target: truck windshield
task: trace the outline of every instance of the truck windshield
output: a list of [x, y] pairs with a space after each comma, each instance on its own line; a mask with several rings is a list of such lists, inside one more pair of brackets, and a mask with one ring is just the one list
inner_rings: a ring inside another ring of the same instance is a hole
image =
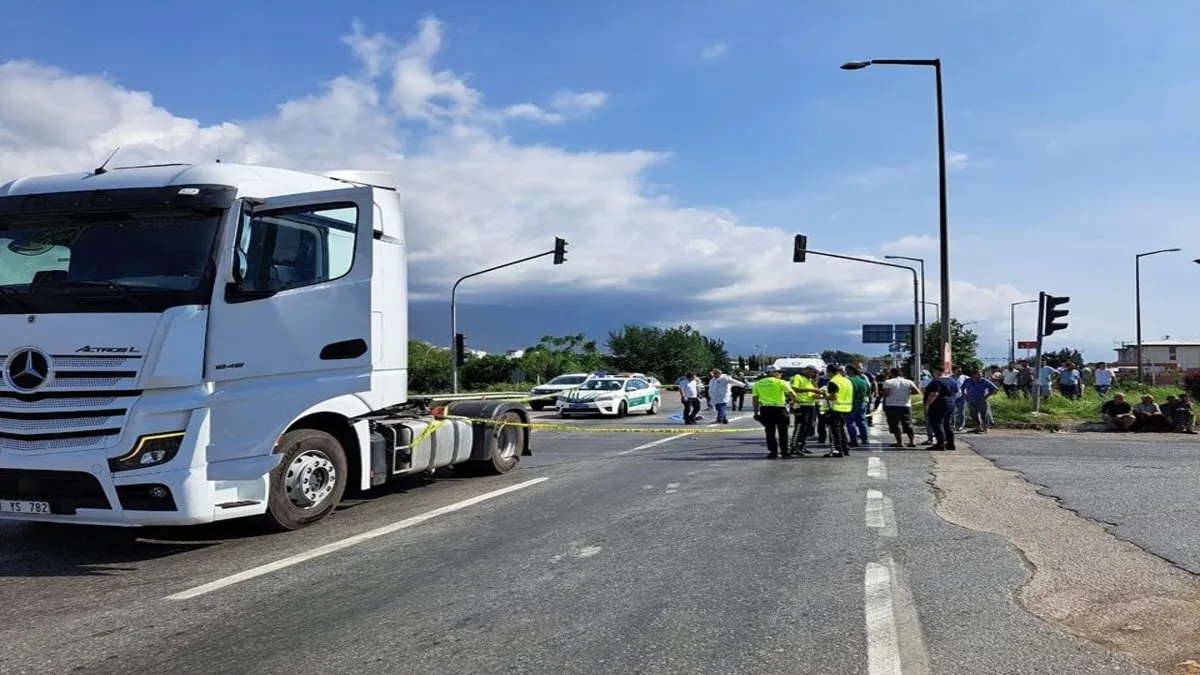
[[127, 312], [160, 312], [172, 306], [209, 303], [211, 297], [213, 256], [220, 217], [211, 213], [174, 212], [74, 214], [25, 220], [19, 216], [0, 221], [0, 313]]

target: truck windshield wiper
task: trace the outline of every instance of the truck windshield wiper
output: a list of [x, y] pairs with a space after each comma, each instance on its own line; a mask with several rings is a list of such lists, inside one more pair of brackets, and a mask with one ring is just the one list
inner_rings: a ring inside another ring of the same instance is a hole
[[52, 283], [45, 285], [49, 288], [60, 289], [73, 289], [106, 288], [117, 292], [122, 298], [147, 310], [154, 310], [151, 306], [142, 300], [128, 287], [109, 280], [77, 280]]
[[27, 302], [25, 302], [15, 290], [6, 286], [0, 286], [0, 299], [7, 299], [14, 305], [26, 311], [31, 311], [31, 309]]

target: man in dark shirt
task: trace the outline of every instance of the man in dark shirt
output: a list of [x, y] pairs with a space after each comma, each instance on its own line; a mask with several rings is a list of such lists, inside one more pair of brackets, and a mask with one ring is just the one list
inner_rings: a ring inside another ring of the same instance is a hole
[[956, 450], [953, 426], [953, 419], [959, 386], [957, 381], [953, 378], [945, 376], [944, 368], [937, 363], [930, 367], [932, 378], [924, 390], [924, 411], [936, 441], [930, 450]]
[[1125, 399], [1123, 394], [1118, 393], [1113, 395], [1112, 399], [1105, 402], [1101, 407], [1101, 411], [1104, 422], [1112, 431], [1126, 431], [1135, 423], [1136, 418], [1133, 414], [1132, 407]]

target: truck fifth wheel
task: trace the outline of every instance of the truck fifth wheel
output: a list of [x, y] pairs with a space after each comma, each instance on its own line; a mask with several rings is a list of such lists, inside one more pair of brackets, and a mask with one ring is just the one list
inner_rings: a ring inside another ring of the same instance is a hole
[[0, 187], [0, 518], [118, 526], [185, 525], [256, 516], [278, 529], [299, 529], [329, 515], [348, 489], [368, 490], [396, 477], [448, 466], [468, 474], [508, 473], [530, 449], [526, 429], [460, 418], [528, 422], [523, 405], [494, 401], [456, 401], [446, 407], [455, 418], [440, 420], [431, 415], [433, 401], [407, 395], [408, 352], [406, 243], [401, 197], [391, 173], [337, 170], [320, 175], [267, 167], [215, 163], [125, 168], [19, 179]]

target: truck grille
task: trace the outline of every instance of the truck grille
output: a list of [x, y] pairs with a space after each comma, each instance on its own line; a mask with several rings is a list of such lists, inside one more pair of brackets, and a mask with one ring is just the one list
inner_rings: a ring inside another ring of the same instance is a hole
[[[128, 412], [141, 392], [135, 389], [142, 357], [124, 356], [85, 356], [63, 355], [50, 357], [50, 377], [42, 388], [28, 395], [11, 389], [0, 377], [0, 453], [19, 454], [84, 451], [108, 447], [124, 428]], [[0, 356], [0, 374], [3, 371], [7, 356]]]

